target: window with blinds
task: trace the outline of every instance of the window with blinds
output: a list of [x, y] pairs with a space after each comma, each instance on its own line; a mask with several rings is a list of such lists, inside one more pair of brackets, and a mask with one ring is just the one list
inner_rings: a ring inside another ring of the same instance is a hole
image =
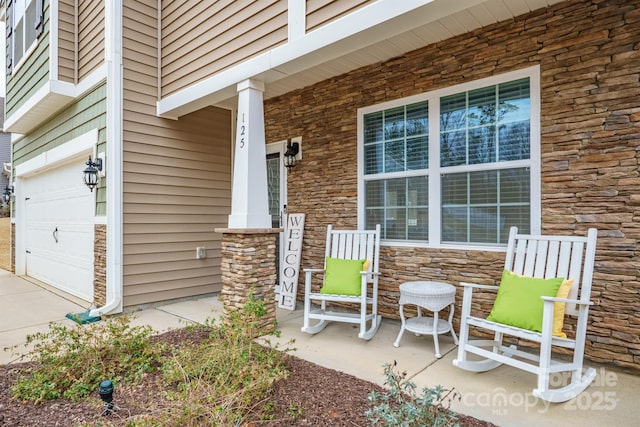
[[428, 102], [422, 102], [373, 113], [364, 117], [365, 128], [364, 151], [365, 175], [379, 175], [381, 179], [372, 179], [366, 182], [366, 229], [373, 229], [377, 223], [384, 224], [382, 238], [408, 240], [428, 240], [428, 176], [405, 176], [394, 178], [382, 178], [391, 174], [412, 175], [412, 171], [419, 171], [428, 169], [429, 142], [428, 127]]
[[[531, 232], [533, 223], [539, 224], [539, 177], [538, 161], [532, 161], [532, 153], [539, 153], [539, 136], [532, 133], [532, 123], [539, 122], [539, 106], [532, 107], [532, 76], [509, 79], [510, 75], [482, 80], [477, 86], [466, 84], [464, 90], [448, 89], [409, 98], [411, 102], [396, 101], [380, 106], [361, 109], [360, 131], [361, 151], [361, 216], [366, 228], [373, 228], [378, 223], [382, 225], [383, 239], [441, 244], [498, 245], [506, 243], [509, 228], [516, 225], [523, 232]], [[498, 81], [487, 85], [488, 80]]]

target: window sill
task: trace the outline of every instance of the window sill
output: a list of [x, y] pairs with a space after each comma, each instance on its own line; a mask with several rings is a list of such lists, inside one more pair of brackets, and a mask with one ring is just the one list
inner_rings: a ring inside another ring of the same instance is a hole
[[502, 245], [496, 244], [497, 245], [483, 244], [448, 244], [450, 243], [442, 244], [430, 244], [429, 242], [415, 241], [407, 241], [381, 240], [381, 246], [388, 247], [397, 247], [420, 248], [435, 250], [455, 250], [463, 252], [473, 251], [488, 252], [506, 252], [506, 244]]
[[11, 75], [12, 77], [16, 75], [20, 70], [24, 64], [28, 61], [30, 57], [37, 48], [39, 44], [40, 39], [36, 39], [32, 44], [25, 52], [21, 59], [18, 62], [18, 63], [13, 66]]

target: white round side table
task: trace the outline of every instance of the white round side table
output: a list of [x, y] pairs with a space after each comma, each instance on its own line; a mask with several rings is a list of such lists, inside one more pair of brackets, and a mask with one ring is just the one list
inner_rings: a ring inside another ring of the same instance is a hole
[[[439, 347], [438, 335], [450, 332], [457, 346], [458, 342], [452, 323], [456, 290], [454, 286], [445, 283], [429, 281], [414, 281], [401, 284], [399, 288], [400, 290], [399, 311], [402, 322], [400, 331], [393, 346], [398, 347], [405, 329], [420, 335], [432, 335], [434, 340], [435, 352], [435, 358], [441, 358]], [[403, 308], [405, 304], [413, 304], [417, 306], [417, 317], [405, 319]], [[443, 320], [439, 321], [438, 312], [449, 305], [449, 313], [448, 320]], [[433, 317], [422, 317], [421, 307], [427, 309], [433, 312]]]

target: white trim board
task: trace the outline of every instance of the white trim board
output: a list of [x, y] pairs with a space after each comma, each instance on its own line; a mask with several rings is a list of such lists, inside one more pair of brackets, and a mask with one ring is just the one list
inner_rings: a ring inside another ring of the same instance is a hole
[[15, 166], [15, 176], [20, 178], [29, 176], [63, 163], [70, 158], [75, 157], [85, 152], [89, 152], [96, 149], [98, 141], [98, 129], [93, 129], [88, 132], [77, 137], [61, 145], [43, 153], [25, 162]]
[[89, 92], [103, 82], [106, 78], [106, 65], [104, 64], [91, 73], [78, 84], [74, 84], [57, 80], [49, 80], [39, 89], [30, 98], [5, 120], [4, 129], [7, 132], [18, 133], [26, 133], [78, 98]]

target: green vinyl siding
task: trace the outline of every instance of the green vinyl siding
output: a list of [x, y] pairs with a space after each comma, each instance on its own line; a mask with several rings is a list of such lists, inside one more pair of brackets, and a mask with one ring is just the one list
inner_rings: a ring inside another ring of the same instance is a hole
[[49, 2], [45, 3], [45, 26], [43, 34], [39, 38], [36, 48], [14, 73], [7, 76], [6, 89], [6, 117], [10, 117], [18, 109], [23, 105], [40, 89], [50, 80], [49, 72], [50, 22], [50, 13]]
[[[69, 106], [14, 144], [14, 165], [19, 165], [26, 161], [63, 144], [94, 129], [98, 129], [98, 147], [97, 152], [106, 152], [106, 85], [102, 84]], [[106, 214], [106, 195], [105, 180], [101, 179], [97, 189], [96, 202], [96, 216], [102, 216]], [[78, 179], [81, 179], [81, 171], [78, 171]]]

